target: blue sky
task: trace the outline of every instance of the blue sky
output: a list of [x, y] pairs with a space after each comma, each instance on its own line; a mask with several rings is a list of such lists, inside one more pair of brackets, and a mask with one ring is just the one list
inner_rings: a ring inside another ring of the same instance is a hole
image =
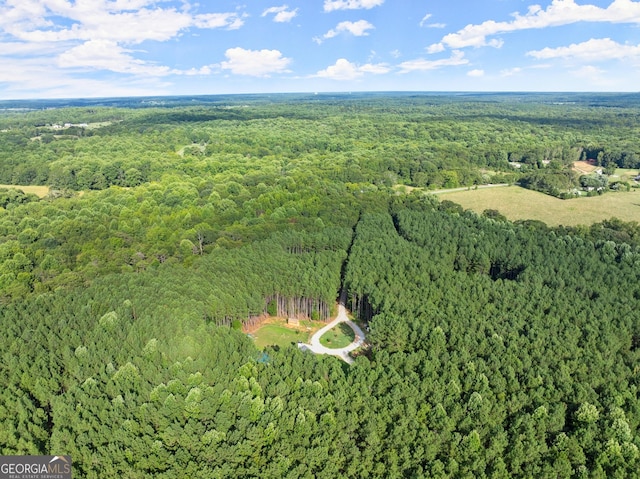
[[372, 91], [640, 91], [640, 0], [555, 0], [551, 1], [507, 0], [251, 0], [241, 1], [211, 0], [0, 0], [0, 99], [287, 92]]

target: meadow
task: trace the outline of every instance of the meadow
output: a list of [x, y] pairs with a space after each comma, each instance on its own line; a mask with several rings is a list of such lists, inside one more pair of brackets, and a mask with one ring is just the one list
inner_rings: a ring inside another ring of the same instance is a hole
[[282, 347], [299, 342], [306, 342], [309, 336], [309, 333], [288, 327], [283, 324], [269, 323], [259, 328], [252, 334], [256, 347], [262, 350], [267, 346], [278, 346]]
[[633, 190], [629, 192], [609, 192], [599, 196], [578, 198], [567, 200], [563, 200], [535, 191], [515, 186], [502, 187], [441, 193], [437, 195], [441, 200], [448, 200], [461, 205], [465, 209], [470, 209], [479, 213], [489, 209], [497, 210], [508, 219], [512, 221], [521, 220], [539, 220], [550, 226], [566, 226], [589, 225], [614, 217], [624, 221], [640, 221], [640, 192]]
[[8, 185], [0, 184], [0, 188], [7, 188], [7, 189], [11, 188], [23, 191], [25, 193], [30, 194], [34, 194], [40, 198], [43, 198], [49, 195], [50, 190], [48, 186], [34, 185]]

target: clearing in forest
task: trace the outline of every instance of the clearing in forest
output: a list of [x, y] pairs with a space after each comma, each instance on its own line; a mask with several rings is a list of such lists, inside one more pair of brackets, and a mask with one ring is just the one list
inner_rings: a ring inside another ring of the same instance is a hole
[[0, 188], [10, 188], [20, 190], [28, 194], [34, 194], [40, 198], [44, 198], [49, 194], [50, 190], [48, 186], [30, 185], [22, 186], [24, 185], [6, 185], [0, 184]]
[[573, 162], [573, 169], [580, 174], [584, 175], [585, 174], [589, 174], [593, 173], [596, 169], [601, 168], [597, 166], [595, 160], [581, 160]]
[[294, 326], [287, 323], [285, 319], [277, 318], [270, 318], [263, 324], [249, 335], [254, 339], [255, 346], [262, 350], [267, 346], [278, 346], [282, 347], [300, 342], [307, 342], [313, 333], [326, 324], [320, 321], [301, 320], [298, 326]]
[[320, 343], [327, 348], [336, 349], [343, 348], [351, 344], [355, 339], [355, 332], [347, 323], [341, 323], [331, 329], [321, 336]]
[[630, 192], [608, 192], [600, 196], [578, 198], [563, 200], [535, 191], [515, 186], [508, 187], [472, 190], [438, 194], [439, 200], [447, 200], [460, 204], [463, 208], [473, 210], [480, 214], [485, 210], [490, 209], [497, 210], [511, 221], [522, 220], [539, 220], [550, 226], [565, 226], [588, 225], [615, 217], [623, 221], [635, 221], [640, 222], [640, 191], [634, 190]]

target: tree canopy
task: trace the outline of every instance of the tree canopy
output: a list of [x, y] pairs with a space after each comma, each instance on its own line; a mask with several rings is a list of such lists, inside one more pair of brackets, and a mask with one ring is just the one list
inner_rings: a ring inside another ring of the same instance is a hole
[[[424, 194], [423, 190], [491, 182], [531, 182], [559, 190], [579, 180], [569, 168], [579, 158], [636, 169], [640, 146], [634, 133], [640, 113], [637, 97], [581, 95], [359, 95], [351, 96], [220, 97], [166, 100], [166, 106], [143, 106], [135, 99], [43, 109], [34, 100], [25, 111], [0, 111], [0, 182], [16, 188], [0, 188], [0, 303], [0, 454], [70, 454], [76, 477], [306, 477], [553, 478], [639, 477], [640, 451], [640, 228], [612, 218], [597, 225], [552, 228], [536, 221], [509, 222], [495, 209], [480, 215]], [[294, 345], [260, 350], [234, 325], [251, 324], [261, 316], [329, 318], [342, 291], [353, 314], [368, 326], [367, 345], [350, 366], [336, 358], [301, 351]], [[49, 185], [52, 193], [42, 199], [21, 192], [19, 185]], [[397, 192], [398, 184], [419, 187], [409, 194]]]

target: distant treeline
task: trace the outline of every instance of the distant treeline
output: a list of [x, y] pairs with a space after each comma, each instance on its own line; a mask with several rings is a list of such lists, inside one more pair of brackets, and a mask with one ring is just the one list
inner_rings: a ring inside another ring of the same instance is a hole
[[[444, 188], [500, 181], [514, 182], [531, 170], [565, 169], [578, 159], [591, 159], [604, 167], [640, 168], [640, 146], [634, 130], [640, 118], [640, 109], [631, 106], [602, 106], [602, 99], [592, 98], [593, 107], [581, 96], [579, 101], [562, 101], [563, 97], [544, 97], [545, 102], [535, 102], [533, 97], [495, 96], [464, 96], [453, 99], [437, 95], [363, 96], [357, 99], [344, 97], [322, 100], [302, 96], [271, 101], [261, 98], [248, 99], [219, 97], [193, 106], [173, 107], [173, 99], [136, 100], [138, 108], [123, 109], [110, 106], [59, 108], [0, 115], [0, 183], [49, 185], [55, 189], [100, 190], [113, 185], [131, 187], [160, 178], [167, 173], [216, 173], [245, 158], [271, 163], [274, 172], [300, 167], [324, 170], [333, 180], [387, 185], [398, 183], [429, 188]], [[53, 126], [67, 123], [75, 126], [54, 130]]]

